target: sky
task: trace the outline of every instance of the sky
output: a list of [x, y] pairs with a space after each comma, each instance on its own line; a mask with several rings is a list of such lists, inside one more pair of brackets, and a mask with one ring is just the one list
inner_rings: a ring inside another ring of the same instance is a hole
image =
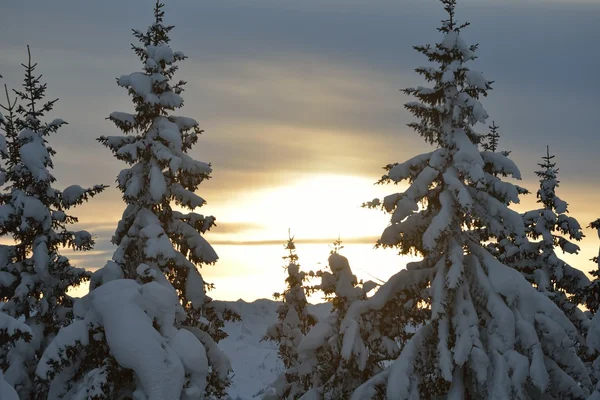
[[[326, 262], [330, 243], [339, 236], [346, 242], [345, 252], [359, 277], [386, 279], [408, 262], [390, 250], [373, 249], [373, 244], [388, 223], [385, 214], [359, 208], [364, 202], [402, 189], [375, 185], [385, 164], [404, 161], [431, 148], [405, 125], [414, 119], [402, 107], [409, 99], [398, 89], [424, 84], [414, 69], [426, 62], [411, 46], [437, 41], [439, 21], [445, 16], [439, 2], [432, 0], [225, 0], [217, 1], [167, 0], [166, 22], [175, 25], [171, 45], [188, 56], [176, 77], [188, 82], [184, 95], [185, 105], [179, 114], [195, 118], [205, 131], [191, 155], [213, 165], [212, 179], [202, 184], [198, 192], [208, 203], [200, 212], [216, 216], [218, 226], [206, 236], [221, 256], [218, 264], [203, 268], [204, 279], [217, 285], [214, 298], [253, 300], [283, 289], [283, 245], [290, 229], [296, 237], [301, 264], [309, 270]], [[491, 119], [500, 126], [501, 146], [509, 151], [522, 172], [523, 185], [535, 193], [537, 182], [534, 172], [547, 144], [556, 155], [561, 183], [558, 194], [570, 204], [570, 212], [584, 227], [600, 216], [600, 202], [597, 117], [600, 104], [598, 29], [600, 1], [566, 0], [460, 0], [457, 17], [472, 24], [463, 33], [468, 42], [480, 44], [476, 65], [493, 83], [494, 90], [482, 101]], [[116, 86], [115, 77], [140, 70], [141, 64], [130, 49], [131, 29], [144, 29], [152, 20], [152, 0], [84, 2], [79, 0], [23, 0], [3, 3], [0, 15], [0, 73], [8, 86], [19, 86], [28, 45], [48, 86], [48, 96], [60, 99], [50, 118], [61, 117], [70, 123], [49, 141], [58, 154], [55, 160], [56, 186], [106, 184], [112, 187], [73, 213], [80, 217], [80, 226], [96, 235], [96, 250], [89, 253], [65, 253], [78, 265], [94, 270], [104, 265], [115, 249], [109, 241], [124, 208], [114, 180], [124, 166], [94, 139], [102, 135], [116, 135], [120, 132], [105, 118], [112, 112], [133, 110], [125, 89]], [[567, 258], [584, 271], [594, 268], [589, 260], [600, 244], [596, 234], [587, 229], [580, 256]], [[524, 197], [518, 211], [535, 207], [535, 194]]]

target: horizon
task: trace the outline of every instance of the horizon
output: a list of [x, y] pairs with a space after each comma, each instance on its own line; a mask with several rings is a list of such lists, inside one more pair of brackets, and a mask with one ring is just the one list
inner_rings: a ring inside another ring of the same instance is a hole
[[[201, 185], [198, 193], [209, 202], [198, 212], [215, 215], [218, 225], [205, 236], [218, 252], [222, 260], [201, 270], [207, 281], [216, 283], [215, 299], [232, 300], [241, 292], [250, 301], [283, 289], [283, 247], [289, 230], [297, 239], [301, 266], [310, 269], [327, 261], [328, 244], [340, 236], [354, 273], [365, 280], [370, 275], [388, 277], [409, 261], [388, 250], [370, 248], [386, 226], [389, 218], [381, 212], [359, 208], [362, 203], [392, 192], [392, 186], [375, 186], [385, 164], [403, 161], [430, 148], [405, 125], [413, 119], [402, 105], [409, 100], [398, 89], [423, 84], [413, 69], [425, 62], [410, 46], [438, 39], [434, 32], [443, 14], [435, 2], [348, 1], [343, 8], [338, 1], [280, 3], [268, 0], [206, 4], [185, 0], [166, 4], [166, 22], [175, 25], [171, 46], [189, 56], [175, 77], [188, 81], [180, 114], [197, 119], [206, 131], [190, 154], [213, 165], [212, 178]], [[560, 168], [558, 195], [569, 203], [570, 215], [579, 220], [587, 237], [580, 243], [581, 254], [564, 258], [586, 273], [594, 267], [589, 259], [597, 253], [598, 238], [587, 226], [599, 216], [600, 189], [594, 185], [600, 172], [595, 149], [590, 145], [598, 134], [595, 120], [600, 82], [592, 79], [600, 58], [594, 51], [596, 23], [600, 18], [600, 2], [535, 1], [524, 2], [466, 1], [459, 8], [458, 19], [472, 22], [464, 34], [480, 43], [478, 67], [494, 84], [494, 89], [483, 102], [490, 116], [500, 127], [500, 147], [510, 151], [524, 178], [519, 184], [532, 191], [515, 210], [524, 211], [535, 207], [535, 170], [548, 144]], [[106, 118], [110, 112], [131, 110], [131, 101], [125, 89], [117, 87], [114, 78], [142, 68], [129, 46], [132, 28], [143, 29], [151, 22], [151, 10], [138, 0], [122, 5], [112, 0], [83, 7], [76, 0], [34, 1], [5, 4], [1, 29], [0, 82], [19, 87], [28, 44], [48, 87], [48, 99], [60, 98], [49, 119], [61, 117], [70, 123], [48, 140], [57, 151], [54, 171], [58, 181], [56, 186], [106, 184], [112, 187], [72, 212], [81, 219], [79, 226], [97, 236], [96, 250], [86, 253], [63, 251], [77, 265], [92, 270], [103, 266], [115, 250], [109, 240], [125, 206], [113, 181], [125, 164], [117, 161], [94, 138], [119, 132]], [[243, 283], [266, 283], [248, 291]], [[114, 15], [105, 11], [121, 5], [121, 12]], [[384, 265], [368, 265], [371, 258]]]

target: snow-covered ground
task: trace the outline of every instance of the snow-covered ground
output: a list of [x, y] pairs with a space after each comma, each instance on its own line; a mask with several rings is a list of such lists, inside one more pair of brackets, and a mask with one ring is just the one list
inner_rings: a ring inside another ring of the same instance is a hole
[[[218, 344], [230, 358], [234, 372], [233, 383], [229, 390], [229, 394], [233, 400], [249, 400], [257, 398], [268, 385], [274, 381], [283, 370], [283, 366], [278, 358], [276, 343], [261, 340], [268, 326], [276, 320], [277, 316], [276, 310], [280, 303], [265, 299], [261, 299], [250, 303], [240, 300], [233, 302], [228, 302], [236, 307], [242, 317], [242, 322], [230, 323], [226, 324], [225, 330], [230, 336]], [[330, 310], [330, 304], [309, 305], [309, 310], [321, 320]]]

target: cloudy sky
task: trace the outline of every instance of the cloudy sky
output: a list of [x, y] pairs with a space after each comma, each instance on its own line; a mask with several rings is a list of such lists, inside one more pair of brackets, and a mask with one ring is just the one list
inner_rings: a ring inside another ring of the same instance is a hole
[[[408, 99], [398, 89], [424, 83], [413, 70], [426, 62], [411, 46], [435, 41], [443, 10], [435, 0], [167, 0], [166, 22], [176, 25], [171, 46], [190, 57], [182, 65], [178, 77], [188, 82], [182, 114], [197, 119], [205, 132], [192, 154], [214, 165], [213, 179], [203, 184], [199, 192], [208, 202], [204, 213], [216, 215], [219, 226], [207, 236], [221, 256], [221, 263], [205, 271], [205, 275], [222, 286], [218, 293], [228, 298], [269, 296], [244, 287], [271, 275], [268, 291], [279, 290], [281, 248], [270, 244], [284, 241], [289, 227], [305, 244], [310, 264], [326, 258], [328, 242], [341, 235], [360, 270], [373, 271], [380, 276], [391, 275], [402, 262], [370, 247], [387, 222], [383, 214], [358, 208], [362, 202], [389, 193], [394, 189], [374, 185], [386, 163], [399, 162], [429, 149], [423, 140], [405, 126], [413, 118], [401, 107]], [[525, 186], [536, 191], [535, 168], [547, 144], [556, 155], [562, 181], [559, 194], [570, 203], [570, 211], [583, 225], [600, 216], [600, 202], [597, 116], [600, 108], [599, 41], [600, 0], [462, 0], [457, 16], [473, 25], [463, 32], [467, 40], [481, 44], [477, 68], [496, 83], [484, 104], [492, 119], [501, 127], [502, 144], [521, 168]], [[94, 140], [99, 136], [119, 133], [105, 117], [111, 112], [132, 110], [126, 91], [115, 84], [115, 77], [140, 70], [140, 63], [130, 49], [131, 28], [144, 29], [152, 19], [152, 1], [21, 0], [3, 2], [0, 17], [0, 72], [9, 86], [19, 86], [28, 43], [48, 84], [50, 96], [61, 98], [52, 117], [61, 117], [70, 123], [50, 140], [58, 155], [55, 162], [58, 185], [106, 183], [113, 188], [78, 210], [82, 226], [97, 235], [97, 251], [87, 255], [71, 255], [80, 266], [100, 268], [114, 250], [108, 241], [124, 207], [113, 181], [124, 165], [112, 158], [110, 152]], [[597, 249], [598, 239], [588, 230], [577, 259], [582, 269], [592, 269], [589, 259]], [[535, 195], [523, 199], [522, 209], [534, 206]]]

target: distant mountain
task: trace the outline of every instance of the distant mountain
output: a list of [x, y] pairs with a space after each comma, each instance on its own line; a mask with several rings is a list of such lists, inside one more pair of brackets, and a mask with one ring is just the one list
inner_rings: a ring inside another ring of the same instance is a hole
[[[234, 372], [233, 383], [228, 391], [233, 400], [252, 400], [256, 398], [260, 398], [260, 394], [272, 383], [283, 370], [283, 366], [278, 357], [276, 343], [261, 340], [267, 329], [277, 318], [277, 307], [281, 303], [265, 299], [260, 299], [250, 303], [240, 300], [233, 302], [223, 302], [236, 307], [242, 318], [242, 322], [226, 323], [225, 330], [230, 336], [220, 342], [219, 346], [230, 358]], [[310, 312], [320, 319], [326, 316], [331, 308], [330, 304], [325, 303], [316, 305], [309, 305]]]

